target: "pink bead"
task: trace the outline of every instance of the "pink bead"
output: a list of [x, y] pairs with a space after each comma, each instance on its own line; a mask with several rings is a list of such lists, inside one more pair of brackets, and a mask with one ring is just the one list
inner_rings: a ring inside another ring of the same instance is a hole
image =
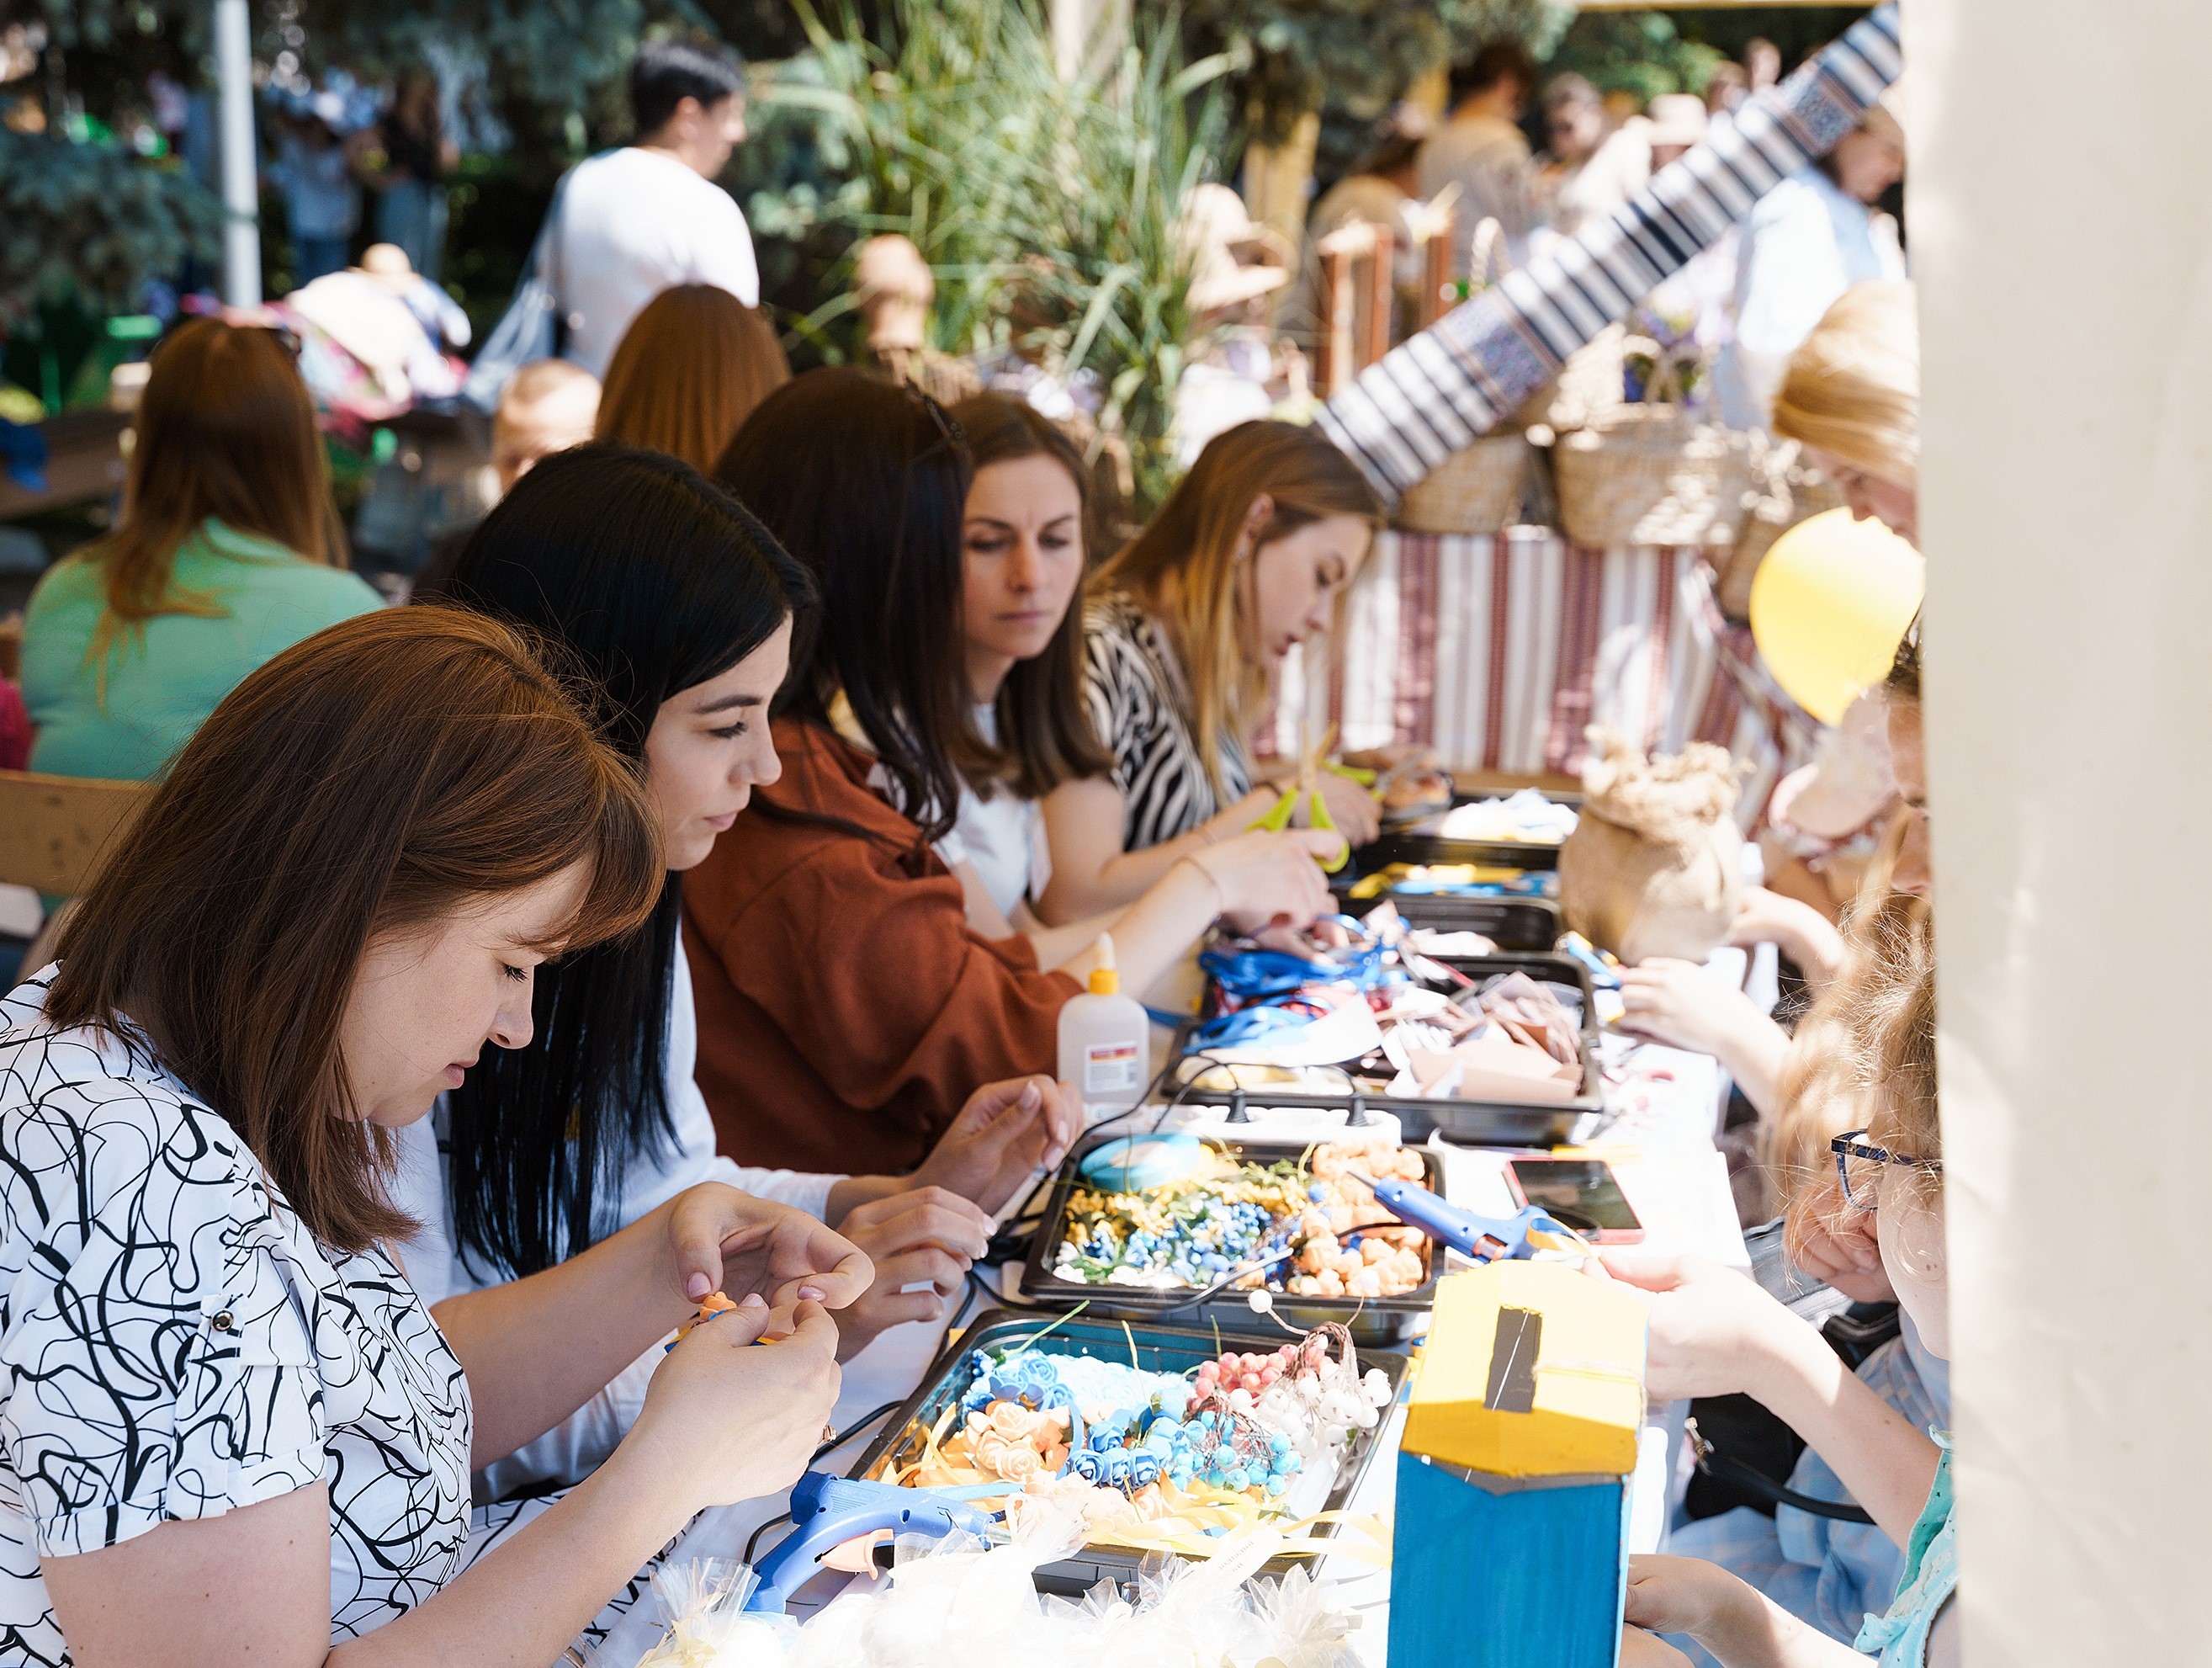
[[1249, 1392], [1256, 1393], [1263, 1387], [1263, 1381], [1260, 1374], [1255, 1372], [1248, 1372], [1243, 1377], [1241, 1382], [1243, 1388]]

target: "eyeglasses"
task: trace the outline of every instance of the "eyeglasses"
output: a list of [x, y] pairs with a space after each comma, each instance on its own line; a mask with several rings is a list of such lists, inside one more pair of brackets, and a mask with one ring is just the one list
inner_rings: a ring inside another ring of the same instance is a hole
[[1869, 1131], [1859, 1129], [1832, 1138], [1830, 1148], [1836, 1155], [1839, 1178], [1845, 1202], [1852, 1209], [1872, 1212], [1877, 1206], [1881, 1180], [1886, 1166], [1902, 1166], [1939, 1175], [1943, 1168], [1941, 1160], [1900, 1154], [1864, 1142], [1862, 1139]]

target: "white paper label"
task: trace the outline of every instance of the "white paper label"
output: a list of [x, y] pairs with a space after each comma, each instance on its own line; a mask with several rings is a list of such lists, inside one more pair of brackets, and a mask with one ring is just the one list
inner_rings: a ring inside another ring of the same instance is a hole
[[1119, 1042], [1089, 1045], [1085, 1050], [1084, 1091], [1085, 1097], [1139, 1088], [1139, 1044], [1134, 1042]]

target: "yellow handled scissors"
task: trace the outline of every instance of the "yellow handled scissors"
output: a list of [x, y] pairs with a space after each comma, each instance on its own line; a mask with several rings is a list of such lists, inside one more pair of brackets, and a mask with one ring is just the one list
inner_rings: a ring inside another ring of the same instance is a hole
[[[1275, 807], [1249, 827], [1255, 831], [1282, 832], [1291, 825], [1301, 801], [1307, 803], [1310, 827], [1339, 832], [1318, 787], [1318, 775], [1325, 768], [1358, 781], [1358, 773], [1342, 767], [1324, 765], [1323, 761], [1337, 732], [1332, 725], [1319, 744], [1304, 752], [1296, 786], [1285, 790]], [[1340, 872], [1349, 861], [1349, 840], [1346, 840], [1332, 859], [1320, 863], [1325, 873]]]

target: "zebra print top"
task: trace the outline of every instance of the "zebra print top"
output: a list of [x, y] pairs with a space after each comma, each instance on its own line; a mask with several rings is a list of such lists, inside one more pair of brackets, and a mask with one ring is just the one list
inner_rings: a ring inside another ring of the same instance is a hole
[[1197, 744], [1187, 682], [1164, 627], [1126, 595], [1110, 594], [1091, 600], [1085, 610], [1085, 699], [1091, 726], [1114, 757], [1113, 780], [1126, 799], [1123, 850], [1139, 850], [1188, 833], [1249, 791], [1251, 784], [1243, 747], [1232, 735], [1222, 738], [1221, 793], [1217, 794]]

